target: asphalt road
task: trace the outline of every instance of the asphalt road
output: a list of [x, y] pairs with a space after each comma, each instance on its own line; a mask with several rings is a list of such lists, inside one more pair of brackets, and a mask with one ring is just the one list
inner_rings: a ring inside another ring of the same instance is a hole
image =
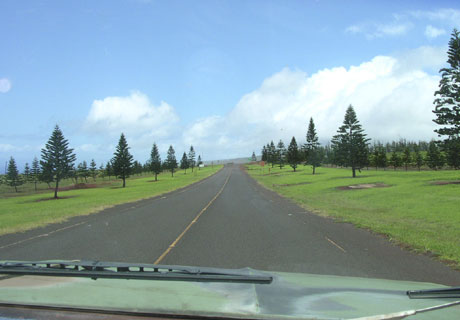
[[460, 285], [460, 273], [426, 256], [412, 253], [392, 244], [382, 237], [344, 223], [337, 223], [330, 219], [317, 216], [306, 211], [292, 202], [261, 187], [236, 165], [226, 167], [215, 175], [189, 187], [155, 198], [118, 206], [89, 216], [75, 217], [64, 223], [0, 237], [0, 260], [90, 259], [95, 260], [152, 263], [232, 268], [248, 267], [263, 270], [339, 275], [432, 282], [450, 285]]

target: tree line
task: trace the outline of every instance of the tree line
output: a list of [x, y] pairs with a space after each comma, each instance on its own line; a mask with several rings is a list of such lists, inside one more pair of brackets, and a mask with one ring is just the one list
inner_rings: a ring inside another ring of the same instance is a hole
[[[73, 149], [69, 147], [69, 142], [64, 136], [58, 125], [56, 125], [48, 141], [45, 146], [41, 151], [41, 157], [40, 162], [35, 156], [30, 167], [28, 163], [25, 164], [23, 174], [20, 174], [13, 156], [9, 160], [6, 173], [0, 180], [0, 182], [14, 188], [17, 193], [17, 187], [27, 182], [32, 182], [36, 191], [38, 182], [47, 183], [50, 188], [54, 182], [54, 198], [58, 198], [58, 193], [59, 183], [64, 179], [73, 179], [77, 184], [79, 179], [86, 182], [88, 178], [92, 178], [95, 182], [97, 176], [106, 177], [113, 176], [123, 180], [122, 186], [125, 187], [127, 178], [134, 174], [140, 174], [144, 172], [152, 172], [155, 176], [155, 181], [158, 181], [158, 174], [165, 170], [169, 171], [173, 177], [178, 168], [178, 164], [173, 146], [171, 144], [168, 150], [166, 159], [162, 162], [157, 144], [154, 143], [151, 150], [150, 157], [144, 165], [133, 159], [125, 136], [122, 132], [112, 159], [107, 162], [105, 166], [102, 163], [98, 169], [96, 162], [92, 159], [89, 165], [84, 160], [75, 167], [76, 156]], [[183, 156], [180, 162], [180, 168], [186, 170], [190, 168], [193, 172], [194, 168], [203, 164], [200, 154], [196, 160], [196, 154], [193, 146], [191, 146], [188, 154], [184, 152]]]

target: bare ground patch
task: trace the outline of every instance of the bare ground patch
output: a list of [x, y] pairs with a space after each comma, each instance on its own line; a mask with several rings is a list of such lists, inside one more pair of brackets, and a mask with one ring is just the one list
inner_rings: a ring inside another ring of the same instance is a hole
[[[63, 187], [58, 188], [58, 191], [65, 191], [82, 189], [86, 189], [103, 187], [110, 184], [112, 184], [108, 182], [104, 182], [106, 183], [92, 184], [84, 183], [80, 183]], [[50, 190], [54, 190], [54, 188], [50, 188]]]
[[430, 183], [433, 185], [443, 185], [456, 184], [460, 184], [460, 180], [449, 180], [445, 181], [434, 181]]
[[78, 197], [75, 195], [71, 195], [73, 196], [65, 196], [56, 198], [52, 197], [46, 198], [42, 198], [34, 200], [33, 202], [39, 202], [53, 200], [62, 200], [72, 198]]
[[389, 185], [382, 183], [367, 183], [363, 184], [358, 184], [346, 186], [341, 186], [337, 187], [337, 189], [342, 190], [357, 190], [364, 189], [377, 188], [381, 188], [390, 187]]

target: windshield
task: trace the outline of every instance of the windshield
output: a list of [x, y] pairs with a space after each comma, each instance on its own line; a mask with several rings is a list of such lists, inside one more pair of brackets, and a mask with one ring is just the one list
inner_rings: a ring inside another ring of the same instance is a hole
[[460, 8], [456, 2], [320, 1], [172, 1], [122, 0], [118, 1], [2, 1], [0, 5], [0, 113], [0, 261], [35, 261], [70, 260], [233, 269], [249, 268], [263, 271], [425, 282], [460, 287], [460, 76]]

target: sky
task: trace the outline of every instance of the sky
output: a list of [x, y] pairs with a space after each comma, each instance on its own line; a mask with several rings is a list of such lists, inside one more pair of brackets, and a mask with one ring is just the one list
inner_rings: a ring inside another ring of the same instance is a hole
[[439, 69], [446, 66], [446, 50], [452, 29], [460, 27], [460, 5], [453, 1], [234, 1], [159, 1], [151, 0], [87, 1], [31, 1], [1, 0], [0, 5], [0, 100], [0, 173], [5, 162], [13, 155], [20, 168], [37, 156], [58, 123], [79, 161], [95, 159], [98, 164], [107, 162], [112, 156], [121, 133], [125, 134], [134, 158], [143, 163], [147, 160], [153, 143], [158, 143], [163, 159], [170, 144], [174, 146], [177, 159], [192, 145], [205, 161], [250, 156], [254, 150], [258, 155], [262, 146], [271, 140], [289, 142], [293, 135], [299, 144], [304, 143], [309, 119], [313, 117], [321, 143], [327, 143], [341, 125], [346, 108], [352, 104], [365, 131], [373, 141], [410, 140], [429, 140], [436, 137], [432, 114], [434, 94], [440, 80]]

